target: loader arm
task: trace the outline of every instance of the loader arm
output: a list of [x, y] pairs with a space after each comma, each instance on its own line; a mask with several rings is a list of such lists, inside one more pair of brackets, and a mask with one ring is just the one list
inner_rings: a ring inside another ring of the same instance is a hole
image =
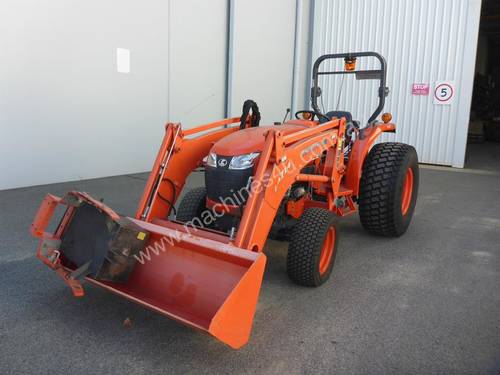
[[[240, 118], [230, 118], [183, 131], [180, 124], [169, 123], [166, 125], [164, 138], [147, 182], [140, 202], [135, 217], [149, 222], [156, 218], [167, 218], [180, 193], [184, 186], [187, 176], [196, 168], [202, 166], [202, 160], [208, 153], [211, 146], [217, 141], [231, 133], [240, 130], [237, 126], [229, 127], [229, 126], [240, 122]], [[198, 134], [205, 131], [210, 131], [201, 135]], [[187, 138], [193, 135], [198, 135], [191, 138]]]
[[[324, 184], [330, 193], [326, 205], [333, 207], [333, 201], [341, 193], [340, 188], [342, 176], [344, 172], [343, 160], [344, 156], [341, 144], [345, 130], [345, 119], [335, 119], [327, 123], [284, 136], [279, 130], [270, 130], [267, 135], [265, 144], [251, 187], [252, 193], [245, 207], [244, 213], [234, 242], [236, 246], [255, 251], [262, 251], [278, 209], [285, 194], [293, 183], [299, 181], [314, 181]], [[326, 152], [327, 158], [337, 161], [329, 169], [325, 169], [326, 174], [320, 175], [301, 174], [302, 169], [321, 157]], [[253, 225], [258, 219], [259, 225]]]

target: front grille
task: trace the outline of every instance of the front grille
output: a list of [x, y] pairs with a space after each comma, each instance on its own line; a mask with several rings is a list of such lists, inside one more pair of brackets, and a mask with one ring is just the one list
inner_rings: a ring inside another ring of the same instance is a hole
[[[205, 184], [208, 198], [214, 201], [221, 202], [223, 199], [223, 203], [231, 205], [240, 205], [246, 201], [248, 197], [248, 192], [245, 188], [249, 185], [249, 180], [254, 172], [252, 167], [242, 170], [232, 170], [225, 167], [212, 167], [206, 166], [205, 171]], [[232, 203], [229, 199], [232, 199]]]

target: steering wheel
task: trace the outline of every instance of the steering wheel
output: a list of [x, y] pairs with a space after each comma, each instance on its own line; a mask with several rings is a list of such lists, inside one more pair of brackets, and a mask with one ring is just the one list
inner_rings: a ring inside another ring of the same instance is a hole
[[309, 110], [300, 110], [302, 111], [297, 111], [295, 114], [295, 118], [298, 119], [303, 119], [299, 117], [300, 114], [307, 113], [311, 115], [311, 120], [313, 120], [315, 116], [319, 119], [323, 118], [324, 119], [327, 121], [330, 121], [331, 119], [325, 115], [321, 113], [315, 111]]

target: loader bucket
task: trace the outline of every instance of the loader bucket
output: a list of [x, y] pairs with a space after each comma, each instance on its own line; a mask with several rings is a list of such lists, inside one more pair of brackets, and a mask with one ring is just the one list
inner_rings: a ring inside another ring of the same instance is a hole
[[[105, 282], [90, 279], [90, 281], [180, 322], [207, 332], [234, 348], [239, 348], [248, 341], [261, 285], [266, 259], [264, 253], [257, 253], [205, 238], [201, 238], [152, 224], [135, 221], [152, 235], [144, 251], [149, 251], [150, 260], [144, 258], [137, 263], [133, 272], [128, 281], [124, 284]], [[156, 244], [158, 255], [151, 251]], [[171, 243], [161, 238], [175, 239]]]
[[[83, 196], [85, 202], [77, 207], [70, 207], [71, 214], [65, 216], [56, 234], [46, 234], [39, 223], [47, 224], [46, 209], [62, 202], [58, 197], [48, 196], [42, 206], [32, 227], [32, 232], [41, 238], [39, 250], [48, 244], [57, 247], [58, 260], [60, 253], [61, 267], [52, 266], [48, 257], [39, 256], [45, 263], [60, 272], [62, 267], [69, 273], [63, 276], [66, 282], [74, 281], [71, 275], [78, 272], [74, 263], [68, 261], [69, 256], [74, 257], [75, 248], [86, 254], [94, 252], [100, 238], [104, 239], [101, 243], [109, 244], [107, 259], [111, 253], [118, 254], [131, 230], [141, 238], [145, 238], [143, 247], [136, 255], [136, 262], [126, 278], [117, 279], [114, 264], [85, 277], [88, 281], [187, 325], [207, 332], [233, 348], [239, 348], [248, 341], [261, 285], [266, 259], [265, 255], [232, 246], [225, 236], [226, 242], [215, 240], [205, 230], [192, 228], [188, 230], [182, 225], [166, 222], [170, 227], [127, 218], [127, 232], [112, 230], [115, 237], [111, 240], [99, 232], [111, 229], [109, 214], [100, 204]], [[106, 218], [100, 228], [98, 224], [101, 216]], [[76, 289], [75, 295], [83, 295], [83, 290]], [[120, 222], [121, 218], [114, 217], [114, 222]]]

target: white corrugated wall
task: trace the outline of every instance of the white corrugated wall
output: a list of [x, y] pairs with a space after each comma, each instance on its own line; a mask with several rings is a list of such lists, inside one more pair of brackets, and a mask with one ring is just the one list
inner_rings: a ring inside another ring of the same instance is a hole
[[[386, 103], [385, 110], [391, 112], [398, 127], [397, 135], [384, 135], [383, 140], [396, 140], [415, 145], [421, 162], [463, 167], [470, 107], [481, 0], [315, 0], [314, 5], [312, 59], [326, 53], [370, 51], [380, 52], [386, 58], [388, 65], [387, 85], [392, 89]], [[377, 103], [377, 81], [356, 81], [352, 75], [345, 79], [338, 109], [351, 111], [356, 119], [366, 122]], [[448, 106], [433, 105], [433, 89], [436, 81], [454, 80], [458, 94], [454, 102]], [[323, 76], [320, 85], [323, 89], [324, 105], [326, 110], [336, 109], [341, 77]], [[430, 83], [430, 96], [411, 96], [412, 83]], [[358, 68], [376, 68], [375, 61], [364, 63], [359, 59]], [[342, 61], [337, 66], [324, 64], [323, 70], [334, 68], [341, 69]]]

